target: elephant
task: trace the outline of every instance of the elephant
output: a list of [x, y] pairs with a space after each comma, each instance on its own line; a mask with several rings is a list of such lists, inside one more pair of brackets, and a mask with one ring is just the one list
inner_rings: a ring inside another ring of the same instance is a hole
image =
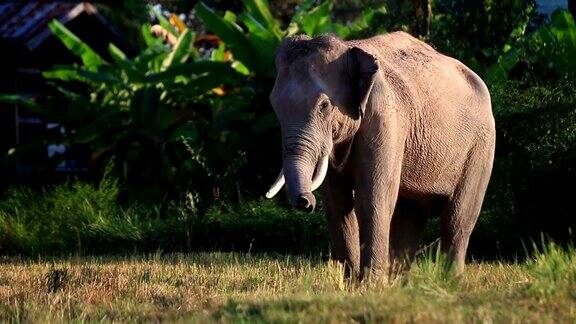
[[324, 183], [323, 202], [330, 234], [331, 255], [345, 266], [347, 276], [353, 274], [360, 279], [389, 270], [394, 263], [412, 259], [420, 244], [422, 231], [430, 218], [440, 217], [440, 248], [450, 261], [452, 270], [458, 275], [463, 272], [469, 239], [478, 218], [491, 173], [495, 148], [495, 125], [488, 88], [480, 77], [458, 60], [442, 54], [429, 45], [404, 32], [394, 32], [366, 39], [344, 41], [333, 35], [324, 35], [313, 38], [303, 35], [289, 36], [279, 46], [275, 55], [277, 74], [270, 96], [270, 102], [280, 123], [283, 166], [279, 176], [266, 195], [270, 199], [286, 184], [291, 201], [296, 208], [310, 212], [314, 210], [316, 202], [313, 192]]

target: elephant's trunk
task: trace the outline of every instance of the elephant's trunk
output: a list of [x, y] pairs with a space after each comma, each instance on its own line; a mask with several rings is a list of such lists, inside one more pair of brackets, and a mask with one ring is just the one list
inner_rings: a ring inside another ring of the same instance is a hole
[[301, 156], [286, 156], [284, 159], [284, 166], [283, 171], [287, 181], [287, 187], [294, 205], [299, 209], [309, 212], [313, 211], [316, 202], [311, 189], [312, 179], [315, 167], [315, 163], [302, 158]]
[[328, 156], [323, 156], [317, 163], [311, 164], [297, 157], [289, 157], [285, 159], [284, 166], [277, 179], [266, 194], [266, 198], [271, 198], [281, 189], [285, 182], [285, 173], [288, 180], [288, 188], [291, 194], [293, 201], [297, 208], [310, 212], [315, 209], [316, 200], [312, 192], [321, 186], [327, 173], [328, 165]]

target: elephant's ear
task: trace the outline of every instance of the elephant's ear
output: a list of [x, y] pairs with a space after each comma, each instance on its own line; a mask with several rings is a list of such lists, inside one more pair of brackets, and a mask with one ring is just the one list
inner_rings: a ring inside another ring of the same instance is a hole
[[348, 50], [347, 56], [348, 74], [351, 81], [352, 91], [352, 109], [354, 109], [353, 113], [357, 118], [361, 118], [364, 114], [369, 96], [373, 86], [376, 74], [379, 68], [377, 59], [372, 55], [357, 47], [353, 47]]

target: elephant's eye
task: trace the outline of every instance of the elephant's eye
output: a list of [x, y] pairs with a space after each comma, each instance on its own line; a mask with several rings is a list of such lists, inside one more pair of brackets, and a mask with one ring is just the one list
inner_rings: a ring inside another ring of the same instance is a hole
[[321, 102], [319, 106], [319, 113], [325, 116], [328, 116], [330, 112], [329, 108], [331, 107], [330, 101], [327, 99]]

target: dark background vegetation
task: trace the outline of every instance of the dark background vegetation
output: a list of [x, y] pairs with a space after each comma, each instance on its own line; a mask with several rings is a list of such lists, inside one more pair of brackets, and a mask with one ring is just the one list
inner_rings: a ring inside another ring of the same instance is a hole
[[[390, 1], [356, 0], [328, 2], [300, 1], [209, 1], [175, 0], [149, 2], [162, 8], [155, 16], [145, 1], [98, 1], [97, 7], [131, 42], [133, 48], [97, 50], [104, 63], [89, 52], [77, 52], [76, 64], [46, 69], [44, 77], [52, 92], [40, 98], [2, 94], [3, 101], [19, 105], [66, 127], [64, 133], [49, 139], [34, 139], [3, 153], [2, 174], [6, 176], [0, 203], [0, 254], [120, 253], [157, 250], [184, 251], [203, 249], [291, 253], [326, 253], [328, 245], [322, 210], [310, 215], [291, 210], [285, 196], [270, 202], [261, 198], [281, 166], [279, 129], [267, 99], [274, 79], [272, 53], [283, 37], [295, 33], [320, 34], [329, 32], [350, 39], [403, 29], [428, 42], [443, 53], [456, 57], [481, 75], [490, 87], [497, 126], [497, 146], [494, 170], [481, 215], [469, 249], [476, 259], [524, 256], [523, 243], [540, 239], [541, 235], [566, 243], [574, 240], [575, 217], [576, 105], [576, 25], [569, 11], [559, 11], [548, 17], [531, 0], [475, 1], [454, 0], [410, 1]], [[33, 179], [17, 173], [18, 165], [38, 158], [48, 141], [65, 144], [75, 155], [58, 155], [36, 167]], [[181, 40], [172, 50], [146, 31], [156, 22], [173, 32]], [[87, 166], [83, 172], [55, 173], [53, 167], [66, 159], [77, 159]], [[178, 30], [167, 22], [171, 12], [180, 14], [189, 31]], [[426, 233], [426, 243], [438, 237], [437, 220], [433, 220]], [[64, 39], [70, 38], [65, 29], [52, 26]], [[217, 35], [217, 41], [207, 41], [207, 35]]]

